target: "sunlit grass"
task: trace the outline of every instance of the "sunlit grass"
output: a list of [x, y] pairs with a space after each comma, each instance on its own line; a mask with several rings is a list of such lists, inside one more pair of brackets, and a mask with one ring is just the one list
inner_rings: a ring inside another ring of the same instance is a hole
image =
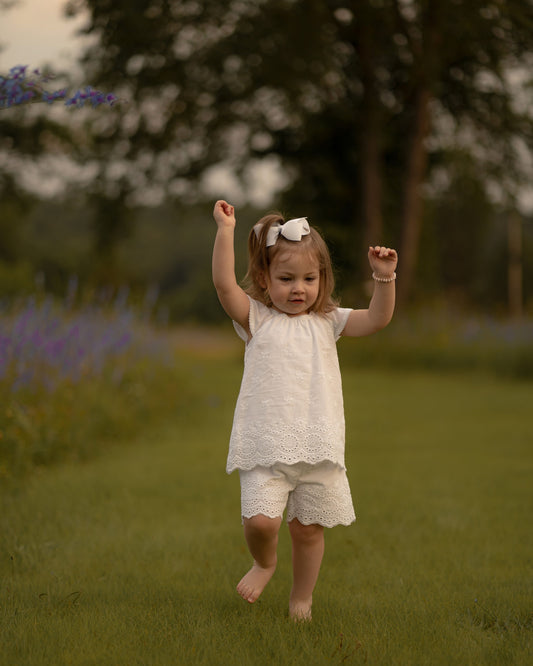
[[390, 372], [344, 367], [347, 438], [347, 463], [358, 519], [353, 527], [328, 530], [325, 561], [315, 595], [314, 620], [310, 626], [294, 626], [286, 617], [290, 580], [290, 547], [286, 529], [282, 529], [279, 569], [258, 603], [250, 607], [239, 599], [233, 587], [249, 564], [240, 525], [238, 478], [224, 474], [229, 428], [241, 373], [241, 358], [232, 354], [204, 359], [190, 352], [183, 361], [184, 393], [191, 391], [188, 404], [165, 423], [149, 417], [127, 447], [116, 447], [85, 463], [68, 463], [50, 468], [2, 494], [0, 518], [0, 662], [4, 664], [346, 664], [528, 664], [531, 660], [532, 613], [531, 517], [533, 456], [530, 434], [530, 387], [523, 383], [461, 375]]

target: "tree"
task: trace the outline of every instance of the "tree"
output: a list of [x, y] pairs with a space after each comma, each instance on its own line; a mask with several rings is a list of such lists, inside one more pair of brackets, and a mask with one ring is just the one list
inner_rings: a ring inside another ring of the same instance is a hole
[[[472, 147], [478, 142], [486, 145], [485, 154], [478, 157], [478, 162], [487, 176], [519, 178], [512, 141], [514, 137], [525, 137], [531, 148], [533, 144], [530, 119], [514, 110], [512, 93], [506, 78], [509, 69], [520, 66], [522, 57], [533, 52], [533, 44], [530, 39], [533, 22], [533, 3], [520, 0], [501, 0], [497, 2], [432, 2], [428, 0], [416, 2], [396, 1], [396, 14], [402, 35], [406, 41], [411, 59], [409, 82], [403, 93], [405, 108], [412, 109], [407, 115], [405, 178], [401, 216], [402, 235], [400, 245], [402, 260], [403, 279], [400, 285], [399, 298], [405, 301], [411, 289], [419, 246], [423, 199], [421, 189], [427, 173], [428, 155], [428, 140], [439, 109], [459, 127], [466, 124], [471, 134]], [[496, 165], [489, 153], [495, 150], [498, 156]]]
[[293, 185], [285, 201], [311, 206], [314, 216], [350, 226], [352, 238], [376, 242], [381, 235], [400, 245], [400, 299], [406, 301], [413, 285], [423, 217], [423, 185], [434, 168], [448, 169], [445, 153], [458, 140], [466, 142], [484, 177], [498, 181], [512, 194], [511, 181], [519, 177], [513, 140], [520, 136], [531, 149], [531, 121], [515, 109], [506, 73], [532, 52], [533, 5], [530, 0], [248, 0], [188, 0], [70, 0], [68, 12], [88, 11], [86, 32], [99, 38], [83, 57], [88, 76], [99, 85], [109, 86], [134, 101], [120, 119], [113, 117], [100, 124], [94, 140], [103, 158], [101, 188], [117, 189], [117, 180], [109, 176], [122, 165], [120, 187], [124, 201], [141, 201], [157, 188], [186, 198], [208, 168], [218, 161], [240, 173], [249, 160], [278, 155]]
[[17, 259], [17, 246], [21, 219], [35, 201], [34, 197], [24, 194], [18, 182], [20, 178], [19, 174], [28, 160], [33, 161], [37, 157], [48, 151], [52, 145], [72, 146], [75, 142], [72, 127], [67, 127], [62, 123], [38, 115], [29, 116], [19, 109], [39, 103], [52, 105], [61, 101], [67, 107], [79, 109], [87, 104], [94, 108], [103, 105], [112, 106], [118, 101], [113, 93], [103, 93], [88, 86], [69, 94], [67, 88], [49, 90], [53, 76], [37, 70], [30, 70], [28, 66], [14, 66], [5, 76], [0, 74], [0, 151], [10, 156], [8, 163], [12, 167], [0, 170], [0, 190], [2, 194], [1, 217], [0, 259], [13, 262]]

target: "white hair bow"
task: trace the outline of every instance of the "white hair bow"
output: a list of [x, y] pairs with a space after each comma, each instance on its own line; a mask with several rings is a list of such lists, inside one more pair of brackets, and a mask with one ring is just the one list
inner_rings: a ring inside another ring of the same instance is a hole
[[[286, 221], [284, 224], [275, 224], [270, 227], [267, 234], [266, 247], [274, 246], [278, 238], [281, 235], [288, 240], [293, 241], [300, 241], [302, 236], [310, 234], [310, 228], [306, 218], [297, 218]], [[253, 227], [258, 239], [263, 225], [258, 223]]]

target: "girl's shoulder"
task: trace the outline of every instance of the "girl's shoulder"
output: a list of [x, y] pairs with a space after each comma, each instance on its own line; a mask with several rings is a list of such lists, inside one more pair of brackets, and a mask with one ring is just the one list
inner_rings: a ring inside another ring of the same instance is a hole
[[[338, 340], [346, 325], [349, 316], [352, 311], [352, 308], [345, 308], [335, 307], [324, 313], [312, 313], [305, 315], [305, 319], [311, 327], [326, 323], [330, 326], [335, 340]], [[280, 322], [280, 326], [286, 326], [290, 323], [292, 318], [285, 316], [274, 309], [248, 295], [250, 301], [249, 320], [249, 327], [252, 337], [261, 326], [270, 319], [274, 319]], [[237, 322], [233, 322], [234, 327], [238, 335], [243, 341], [248, 342], [249, 338], [248, 333]], [[296, 324], [298, 318], [294, 318]]]
[[[250, 302], [249, 319], [249, 327], [252, 337], [255, 332], [267, 319], [275, 314], [275, 311], [259, 301], [254, 299], [249, 294], [248, 297]], [[247, 342], [248, 342], [248, 333], [237, 322], [233, 322], [234, 327], [240, 338]]]
[[332, 326], [334, 335], [336, 341], [340, 337], [346, 325], [351, 312], [352, 312], [352, 308], [346, 308], [336, 307], [324, 314]]

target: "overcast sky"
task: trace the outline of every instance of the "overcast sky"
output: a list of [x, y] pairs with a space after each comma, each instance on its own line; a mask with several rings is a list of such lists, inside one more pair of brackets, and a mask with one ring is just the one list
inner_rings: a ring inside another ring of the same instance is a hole
[[61, 12], [67, 0], [18, 0], [18, 4], [11, 9], [0, 12], [0, 70], [5, 71], [16, 65], [29, 65], [34, 68], [47, 64], [53, 65], [58, 69], [74, 69], [77, 54], [83, 42], [81, 38], [75, 36], [76, 31], [83, 23], [83, 19], [66, 19]]

